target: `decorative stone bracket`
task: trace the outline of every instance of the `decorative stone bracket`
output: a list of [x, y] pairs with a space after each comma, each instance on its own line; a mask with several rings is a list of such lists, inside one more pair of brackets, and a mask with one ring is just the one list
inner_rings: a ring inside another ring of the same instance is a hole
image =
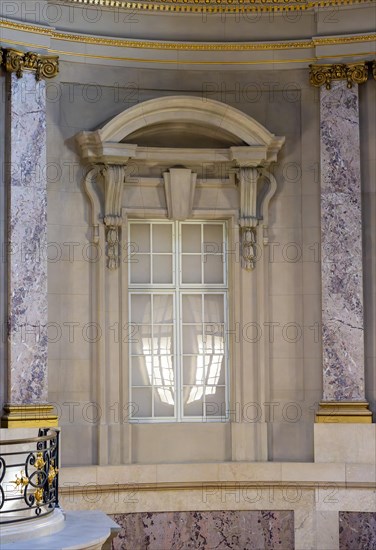
[[[241, 247], [242, 267], [247, 270], [255, 269], [257, 257], [257, 234], [256, 229], [261, 219], [263, 222], [263, 243], [267, 245], [267, 229], [268, 209], [269, 203], [276, 190], [277, 186], [276, 180], [273, 175], [260, 166], [258, 167], [241, 167], [237, 173], [240, 191], [240, 208], [239, 223], [241, 235]], [[263, 176], [269, 182], [262, 185], [260, 191], [258, 188], [260, 180]]]
[[45, 56], [32, 52], [23, 52], [12, 49], [0, 49], [0, 65], [3, 65], [6, 71], [10, 73], [15, 72], [18, 78], [22, 78], [24, 70], [34, 71], [36, 79], [38, 81], [44, 78], [50, 79], [55, 77], [59, 71], [59, 60], [58, 56]]
[[125, 165], [110, 165], [104, 167], [101, 172], [104, 180], [105, 192], [105, 214], [103, 220], [107, 230], [106, 233], [108, 268], [112, 271], [118, 267], [119, 259], [119, 231], [122, 221], [121, 211], [122, 205], [122, 196], [125, 173]]

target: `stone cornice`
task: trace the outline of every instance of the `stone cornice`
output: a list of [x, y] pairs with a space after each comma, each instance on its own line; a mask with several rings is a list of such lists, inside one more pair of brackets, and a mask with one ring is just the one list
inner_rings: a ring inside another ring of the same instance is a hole
[[347, 87], [350, 88], [355, 84], [360, 84], [366, 82], [368, 78], [368, 67], [366, 62], [358, 62], [360, 63], [346, 64], [334, 64], [310, 65], [310, 83], [316, 87], [320, 87], [325, 84], [328, 91], [331, 87], [331, 82], [335, 80], [347, 80]]
[[32, 52], [24, 52], [12, 49], [4, 49], [0, 48], [0, 64], [4, 67], [6, 72], [15, 72], [18, 78], [22, 78], [24, 70], [34, 71], [37, 82], [43, 78], [50, 79], [56, 76], [59, 71], [58, 56], [45, 56]]
[[358, 34], [353, 34], [349, 36], [332, 36], [314, 37], [302, 40], [290, 40], [263, 42], [202, 42], [182, 42], [172, 41], [128, 39], [106, 37], [60, 31], [52, 28], [9, 20], [0, 20], [0, 28], [46, 36], [53, 40], [68, 42], [101, 46], [138, 49], [172, 50], [193, 51], [238, 51], [295, 50], [312, 48], [322, 46], [334, 46], [355, 44], [365, 42], [376, 42], [376, 33]]
[[215, 0], [145, 0], [141, 1], [115, 0], [64, 0], [68, 3], [97, 7], [104, 7], [110, 9], [126, 9], [146, 11], [172, 12], [209, 13], [236, 13], [259, 12], [276, 12], [312, 10], [322, 8], [332, 8], [336, 6], [356, 4], [370, 3], [370, 0], [222, 0], [219, 2]]

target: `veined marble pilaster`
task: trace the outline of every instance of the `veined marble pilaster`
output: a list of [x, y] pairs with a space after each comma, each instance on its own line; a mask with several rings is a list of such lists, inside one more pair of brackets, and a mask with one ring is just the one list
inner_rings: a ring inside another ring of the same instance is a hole
[[[328, 422], [332, 416], [333, 421], [371, 421], [371, 414], [365, 407], [364, 366], [364, 332], [363, 309], [361, 185], [360, 170], [359, 121], [358, 87], [356, 83], [351, 85], [345, 80], [337, 80], [331, 83], [331, 89], [322, 86], [320, 91], [321, 127], [320, 137], [321, 143], [321, 197], [322, 325], [323, 349], [323, 396], [324, 406], [318, 414], [317, 420]], [[328, 412], [327, 407], [330, 402], [334, 408]]]
[[8, 112], [8, 174], [8, 352], [8, 404], [4, 407], [6, 413], [2, 419], [2, 427], [31, 426], [49, 426], [57, 424], [57, 419], [51, 412], [52, 407], [47, 405], [47, 272], [47, 202], [46, 157], [46, 104], [45, 81], [40, 79], [43, 74], [38, 71], [39, 64], [34, 67], [22, 63], [22, 71], [15, 71], [15, 67], [7, 66], [9, 107]]

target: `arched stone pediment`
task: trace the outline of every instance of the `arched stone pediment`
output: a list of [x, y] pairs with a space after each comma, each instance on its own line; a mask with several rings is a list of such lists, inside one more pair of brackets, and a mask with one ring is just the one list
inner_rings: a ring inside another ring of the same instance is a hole
[[[277, 155], [286, 138], [276, 136], [255, 120], [241, 111], [220, 102], [193, 96], [169, 96], [146, 101], [126, 110], [118, 115], [100, 129], [93, 132], [81, 132], [77, 137], [83, 160], [94, 166], [99, 166], [99, 171], [104, 187], [104, 206], [95, 208], [94, 220], [101, 216], [107, 228], [109, 267], [114, 270], [118, 264], [119, 227], [122, 219], [122, 198], [126, 177], [125, 165], [132, 160], [139, 166], [150, 165], [159, 169], [165, 192], [165, 208], [168, 218], [176, 220], [188, 219], [193, 215], [196, 185], [199, 179], [198, 168], [203, 165], [213, 167], [220, 164], [232, 172], [239, 190], [239, 209], [238, 220], [241, 230], [243, 266], [250, 270], [255, 266], [256, 250], [256, 229], [261, 219], [265, 229], [267, 225], [267, 207], [277, 187], [276, 179], [268, 170], [269, 165], [277, 159]], [[90, 182], [94, 171], [86, 177], [86, 186], [92, 205], [98, 202]], [[147, 185], [147, 178], [138, 178], [137, 182], [126, 184], [138, 186]]]
[[[205, 159], [200, 153], [195, 160], [194, 148], [190, 147], [175, 147], [181, 156], [185, 150], [185, 160], [210, 161], [211, 156], [218, 158], [218, 147], [222, 154], [222, 161], [234, 161], [236, 165], [264, 166], [276, 160], [276, 156], [284, 141], [284, 138], [275, 136], [253, 118], [234, 108], [218, 101], [192, 96], [168, 96], [143, 102], [122, 112], [96, 132], [80, 132], [78, 139], [84, 160], [95, 163], [125, 163], [131, 158], [142, 160], [146, 155], [144, 142], [142, 147], [135, 143], [135, 136], [140, 138], [160, 125], [165, 129], [186, 126], [187, 130], [196, 128], [200, 136], [206, 135], [211, 137], [213, 148], [208, 145]], [[155, 155], [162, 161], [164, 147], [149, 147], [147, 153], [149, 159]], [[168, 147], [168, 156], [171, 156], [173, 148]], [[197, 149], [204, 149], [201, 142]], [[213, 143], [214, 137], [217, 142]]]

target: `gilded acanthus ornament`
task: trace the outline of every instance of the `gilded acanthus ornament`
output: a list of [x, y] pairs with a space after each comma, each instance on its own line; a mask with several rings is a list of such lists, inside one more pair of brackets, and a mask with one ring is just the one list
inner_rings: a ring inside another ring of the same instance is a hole
[[5, 66], [5, 70], [8, 72], [15, 72], [18, 78], [22, 78], [24, 70], [34, 71], [37, 82], [43, 78], [49, 79], [55, 77], [59, 71], [59, 64], [57, 56], [43, 56], [37, 53], [29, 52], [23, 52], [11, 49], [7, 49], [2, 51], [2, 62]]
[[43, 453], [39, 452], [38, 454], [37, 452], [37, 457], [34, 464], [37, 470], [40, 470], [44, 468], [45, 462], [43, 458]]
[[20, 476], [19, 478], [17, 473], [15, 481], [11, 481], [10, 483], [14, 484], [18, 488], [20, 489], [21, 493], [22, 493], [24, 487], [28, 485], [29, 484], [29, 480], [27, 476], [25, 475], [24, 471], [22, 471], [20, 472]]
[[360, 84], [366, 82], [368, 77], [368, 68], [365, 62], [360, 63], [346, 64], [314, 65], [310, 65], [310, 82], [313, 86], [320, 87], [325, 84], [326, 89], [330, 90], [332, 80], [347, 80], [347, 87], [350, 88], [355, 84]]

